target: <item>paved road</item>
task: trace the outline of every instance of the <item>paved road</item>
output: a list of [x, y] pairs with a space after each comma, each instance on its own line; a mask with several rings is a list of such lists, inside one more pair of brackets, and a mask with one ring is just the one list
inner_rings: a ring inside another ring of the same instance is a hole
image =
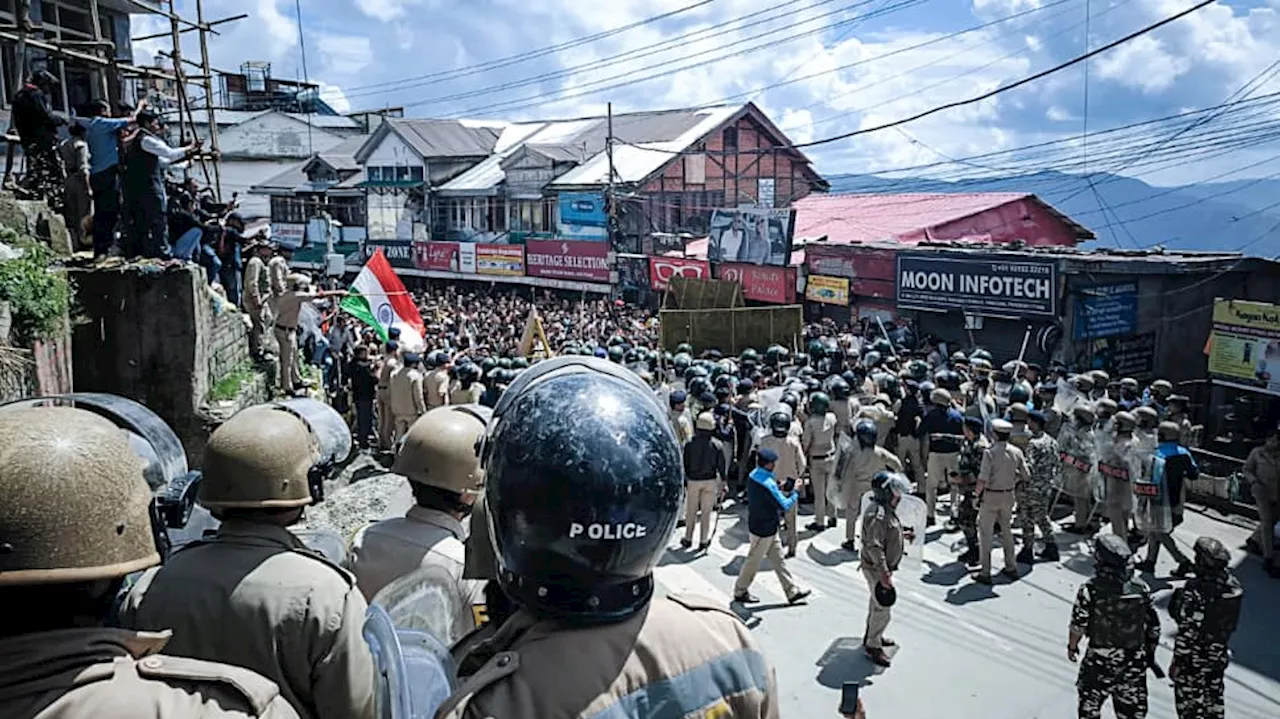
[[[842, 681], [857, 680], [867, 684], [862, 693], [871, 717], [946, 717], [950, 719], [1067, 719], [1075, 716], [1075, 665], [1066, 659], [1065, 648], [1070, 608], [1078, 585], [1092, 572], [1088, 546], [1075, 535], [1060, 535], [1061, 562], [1037, 565], [1015, 583], [1001, 578], [993, 588], [975, 584], [953, 557], [952, 542], [963, 542], [959, 534], [932, 533], [925, 547], [923, 575], [898, 576], [899, 601], [887, 634], [899, 642], [891, 669], [879, 669], [865, 659], [860, 645], [869, 593], [854, 556], [840, 548], [844, 525], [817, 535], [802, 533], [799, 556], [787, 563], [800, 583], [814, 592], [806, 605], [789, 607], [773, 571], [761, 571], [752, 589], [762, 603], [748, 607], [732, 605], [750, 626], [777, 669], [783, 717], [834, 717]], [[1232, 644], [1237, 658], [1227, 673], [1227, 716], [1233, 719], [1272, 719], [1280, 714], [1280, 581], [1267, 579], [1257, 559], [1237, 551], [1234, 563], [1247, 591], [1242, 625]], [[734, 581], [746, 554], [746, 519], [731, 510], [725, 513], [711, 548], [702, 556], [684, 552], [674, 543], [656, 572], [660, 587], [671, 592], [696, 592], [730, 604]], [[1175, 536], [1186, 553], [1199, 533], [1217, 536], [1233, 548], [1243, 544], [1247, 530], [1191, 512]], [[1173, 586], [1167, 580], [1151, 580], [1165, 628], [1159, 658], [1166, 667], [1173, 647], [1173, 626], [1165, 611]], [[1171, 684], [1150, 677], [1150, 719], [1175, 717]], [[1166, 578], [1174, 562], [1162, 556], [1156, 574]], [[997, 548], [995, 567], [1002, 561]]]

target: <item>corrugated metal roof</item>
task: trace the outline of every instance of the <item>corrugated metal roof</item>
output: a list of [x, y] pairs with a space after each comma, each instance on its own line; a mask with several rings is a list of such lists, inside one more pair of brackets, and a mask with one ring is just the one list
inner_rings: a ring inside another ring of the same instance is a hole
[[318, 157], [336, 170], [343, 171], [343, 170], [354, 171], [360, 169], [360, 165], [355, 159], [355, 154], [368, 139], [369, 135], [357, 135], [345, 139], [337, 145], [319, 153]]
[[492, 153], [502, 130], [491, 126], [471, 126], [455, 120], [428, 120], [388, 118], [385, 123], [425, 158], [440, 157], [478, 157], [487, 156]]
[[582, 162], [586, 157], [586, 150], [582, 145], [566, 144], [526, 143], [526, 149], [531, 152], [536, 153], [554, 162]]
[[[264, 115], [275, 113], [286, 116], [305, 124], [309, 123], [313, 127], [328, 129], [340, 129], [358, 130], [361, 126], [352, 118], [340, 115], [335, 116], [314, 114], [289, 113], [272, 110], [246, 111], [219, 109], [215, 109], [214, 114], [216, 123], [220, 126], [237, 126]], [[207, 116], [202, 112], [196, 111], [194, 114], [197, 125], [205, 124]], [[162, 113], [166, 118], [172, 118], [177, 116], [178, 110], [169, 110]]]
[[[605, 147], [608, 130], [606, 117], [594, 117], [509, 125], [503, 132], [494, 149], [496, 154], [439, 188], [441, 192], [474, 193], [494, 191], [506, 178], [500, 163], [522, 145], [580, 148], [584, 156], [576, 159], [583, 163], [553, 181], [552, 186], [602, 185], [608, 183], [608, 162]], [[711, 108], [620, 114], [613, 117], [615, 142], [614, 161], [617, 181], [625, 183], [641, 181], [670, 161], [679, 153], [724, 123], [742, 108], [734, 106], [721, 106]]]
[[302, 184], [307, 182], [307, 177], [303, 169], [311, 160], [307, 160], [292, 165], [280, 173], [250, 187], [249, 192], [255, 194], [266, 194], [272, 191], [292, 191]]
[[911, 242], [925, 230], [1029, 197], [1029, 193], [1006, 192], [1002, 193], [911, 194], [861, 194], [811, 195], [795, 202], [796, 215], [795, 236], [805, 238], [828, 237], [831, 244], [888, 240]]

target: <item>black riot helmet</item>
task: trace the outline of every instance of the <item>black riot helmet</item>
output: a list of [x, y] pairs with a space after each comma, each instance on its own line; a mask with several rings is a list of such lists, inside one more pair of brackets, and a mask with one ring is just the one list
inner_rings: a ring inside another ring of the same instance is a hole
[[899, 473], [886, 471], [880, 471], [873, 477], [872, 484], [873, 500], [882, 505], [893, 505], [894, 499], [910, 493], [910, 484], [904, 475]]
[[1009, 389], [1008, 400], [1010, 404], [1025, 404], [1029, 403], [1031, 398], [1025, 384], [1019, 383], [1014, 385]]
[[769, 417], [769, 426], [772, 435], [776, 437], [784, 437], [789, 433], [792, 421], [792, 416], [785, 411], [775, 411]]
[[860, 446], [864, 449], [868, 449], [875, 446], [878, 434], [877, 428], [873, 420], [867, 419], [861, 419], [856, 424], [854, 428], [854, 435], [857, 439]]
[[685, 383], [688, 391], [688, 395], [697, 398], [703, 394], [711, 391], [711, 385], [705, 377], [700, 376], [696, 376]]
[[615, 363], [623, 363], [625, 356], [625, 351], [621, 345], [615, 344], [608, 348], [607, 352], [609, 360]]
[[846, 400], [850, 397], [851, 391], [849, 384], [843, 377], [837, 375], [830, 378], [827, 382], [827, 388], [832, 398], [836, 400]]
[[793, 364], [798, 367], [807, 367], [810, 362], [810, 357], [807, 353], [799, 352], [794, 355]]
[[1132, 560], [1132, 551], [1126, 539], [1111, 533], [1107, 533], [1096, 540], [1094, 550], [1095, 566], [1098, 574], [1125, 581], [1131, 577], [1133, 569]]
[[799, 408], [801, 401], [799, 395], [792, 391], [784, 391], [781, 396], [780, 401], [790, 407], [793, 413]]
[[486, 475], [485, 493], [491, 537], [499, 567], [498, 579], [504, 592], [522, 606], [539, 614], [581, 623], [619, 621], [646, 606], [654, 589], [652, 572], [670, 537], [682, 502], [684, 475], [681, 454], [664, 412], [647, 386], [625, 368], [595, 358], [574, 356], [545, 360], [521, 375], [498, 402], [479, 452]]
[[1231, 554], [1222, 542], [1212, 537], [1202, 536], [1197, 539], [1194, 545], [1194, 556], [1196, 568], [1206, 573], [1215, 574], [1225, 572], [1229, 566]]

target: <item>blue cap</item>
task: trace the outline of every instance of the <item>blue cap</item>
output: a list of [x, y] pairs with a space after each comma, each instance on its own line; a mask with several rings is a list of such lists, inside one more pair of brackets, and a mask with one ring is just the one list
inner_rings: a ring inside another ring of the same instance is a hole
[[675, 405], [683, 403], [687, 401], [687, 395], [685, 391], [681, 390], [676, 390], [670, 393], [669, 400], [670, 404]]
[[421, 355], [417, 353], [413, 352], [406, 352], [403, 356], [404, 362], [407, 364], [412, 364], [417, 363], [421, 361]]
[[1047, 418], [1043, 411], [1037, 410], [1033, 410], [1028, 413], [1029, 420], [1035, 421], [1040, 424], [1043, 425], [1047, 424]]
[[393, 326], [388, 329], [388, 335], [392, 340], [398, 339], [401, 335], [401, 330], [397, 327]]
[[778, 460], [778, 454], [773, 450], [766, 448], [759, 449], [758, 455], [760, 464], [765, 464], [775, 462]]
[[385, 347], [390, 350], [395, 351], [399, 349], [398, 341], [393, 340], [389, 340], [385, 343]]
[[602, 358], [607, 358], [608, 354], [607, 350], [602, 347], [596, 347], [593, 353], [595, 357]]
[[984, 424], [981, 418], [969, 416], [964, 418], [964, 425], [977, 434], [981, 434], [984, 428]]

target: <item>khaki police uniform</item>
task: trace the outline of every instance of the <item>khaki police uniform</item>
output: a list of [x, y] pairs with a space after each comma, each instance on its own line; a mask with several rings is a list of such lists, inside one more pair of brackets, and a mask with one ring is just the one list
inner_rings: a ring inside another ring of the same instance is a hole
[[129, 591], [120, 609], [120, 624], [137, 629], [171, 629], [174, 637], [165, 649], [177, 656], [197, 658], [249, 668], [276, 682], [282, 694], [303, 719], [370, 719], [374, 712], [374, 664], [361, 633], [367, 606], [350, 573], [313, 552], [283, 527], [232, 520], [223, 523], [213, 539], [191, 543], [171, 556], [165, 565], [146, 571]]
[[443, 568], [455, 582], [460, 606], [465, 610], [456, 620], [457, 636], [470, 632], [479, 624], [484, 605], [483, 582], [463, 579], [466, 552], [464, 542], [468, 532], [459, 520], [446, 512], [415, 505], [403, 517], [384, 520], [363, 528], [355, 535], [350, 549], [349, 568], [356, 577], [357, 585], [367, 600], [371, 601], [378, 591], [394, 580], [423, 567], [433, 566]]
[[1264, 445], [1251, 450], [1242, 469], [1243, 477], [1250, 482], [1253, 495], [1257, 504], [1259, 519], [1259, 525], [1253, 537], [1259, 544], [1263, 559], [1267, 562], [1274, 562], [1273, 528], [1280, 511], [1280, 447]]
[[401, 367], [401, 360], [398, 352], [383, 355], [382, 362], [378, 372], [378, 378], [376, 396], [378, 428], [377, 432], [379, 447], [390, 450], [395, 429], [395, 422], [390, 402], [390, 387], [392, 375]]
[[452, 405], [475, 404], [479, 403], [484, 391], [484, 387], [479, 383], [474, 383], [468, 388], [462, 388], [460, 383], [457, 383], [450, 389], [448, 397], [448, 404]]
[[245, 668], [158, 654], [169, 638], [169, 633], [139, 633], [116, 629], [90, 628], [38, 632], [0, 640], [0, 716], [39, 719], [132, 719], [136, 717], [155, 717], [159, 719], [292, 719], [297, 716], [273, 682]]
[[872, 505], [862, 517], [862, 532], [863, 542], [860, 553], [860, 566], [870, 594], [868, 613], [864, 634], [864, 646], [868, 649], [883, 649], [884, 633], [891, 619], [891, 607], [880, 604], [876, 596], [875, 587], [884, 575], [896, 571], [904, 554], [904, 537], [901, 522], [890, 508], [877, 503]]
[[852, 453], [843, 468], [841, 480], [841, 503], [846, 515], [846, 540], [853, 541], [859, 524], [858, 520], [863, 496], [872, 489], [872, 481], [877, 473], [884, 471], [899, 473], [903, 472], [903, 465], [900, 459], [886, 448], [879, 446], [874, 446], [868, 449], [859, 446], [852, 449]]
[[674, 432], [679, 446], [682, 447], [692, 439], [693, 435], [693, 425], [688, 415], [688, 411], [677, 411], [673, 409], [668, 409], [668, 421]]
[[290, 272], [288, 262], [282, 255], [273, 255], [267, 263], [268, 282], [270, 293], [269, 305], [274, 314], [276, 299], [287, 291], [288, 287], [287, 278]]
[[691, 719], [742, 717], [777, 719], [779, 714], [775, 673], [743, 623], [731, 610], [707, 599], [677, 595], [653, 599], [645, 608], [619, 623], [573, 628], [551, 621], [540, 621], [522, 610], [473, 650], [488, 659], [480, 669], [465, 680], [436, 715], [440, 719], [547, 719], [553, 717], [624, 717], [669, 716]]
[[[795, 479], [798, 484], [806, 468], [805, 452], [798, 436], [789, 433], [786, 437], [780, 438], [770, 434], [760, 438], [759, 448], [773, 450], [778, 456], [774, 471], [779, 489], [789, 479]], [[798, 543], [798, 502], [784, 513], [780, 539], [790, 552], [796, 550]]]
[[290, 289], [276, 298], [276, 312], [274, 332], [278, 347], [278, 378], [281, 388], [287, 392], [293, 391], [302, 381], [298, 366], [299, 352], [297, 338], [297, 331], [302, 305], [319, 296], [315, 291]]
[[1001, 538], [1005, 571], [1017, 572], [1012, 528], [1015, 499], [1014, 491], [1018, 484], [1027, 482], [1030, 476], [1024, 455], [1021, 450], [1006, 441], [997, 441], [983, 453], [978, 482], [983, 485], [978, 519], [979, 525], [979, 547], [981, 563], [980, 576], [991, 577], [991, 545], [996, 521], [1001, 525]]
[[811, 482], [814, 494], [814, 523], [822, 524], [828, 521], [835, 522], [837, 508], [827, 502], [826, 491], [828, 483], [833, 480], [836, 466], [836, 435], [838, 420], [834, 413], [828, 412], [821, 415], [810, 415], [803, 424], [801, 442], [808, 461]]
[[449, 404], [450, 379], [447, 370], [443, 368], [436, 368], [427, 373], [421, 391], [425, 401], [426, 410]]
[[852, 425], [852, 418], [860, 411], [861, 407], [858, 401], [853, 399], [833, 399], [831, 402], [831, 412], [835, 414], [837, 419], [837, 433], [849, 433]]
[[265, 335], [265, 328], [268, 317], [267, 308], [271, 295], [267, 274], [266, 265], [261, 258], [255, 255], [246, 262], [243, 281], [244, 291], [242, 299], [243, 308], [251, 322], [249, 341], [251, 355], [256, 358], [261, 357]]
[[423, 376], [417, 366], [406, 366], [399, 367], [391, 377], [389, 390], [391, 414], [393, 418], [393, 431], [390, 444], [395, 447], [416, 419], [427, 411], [423, 390]]

